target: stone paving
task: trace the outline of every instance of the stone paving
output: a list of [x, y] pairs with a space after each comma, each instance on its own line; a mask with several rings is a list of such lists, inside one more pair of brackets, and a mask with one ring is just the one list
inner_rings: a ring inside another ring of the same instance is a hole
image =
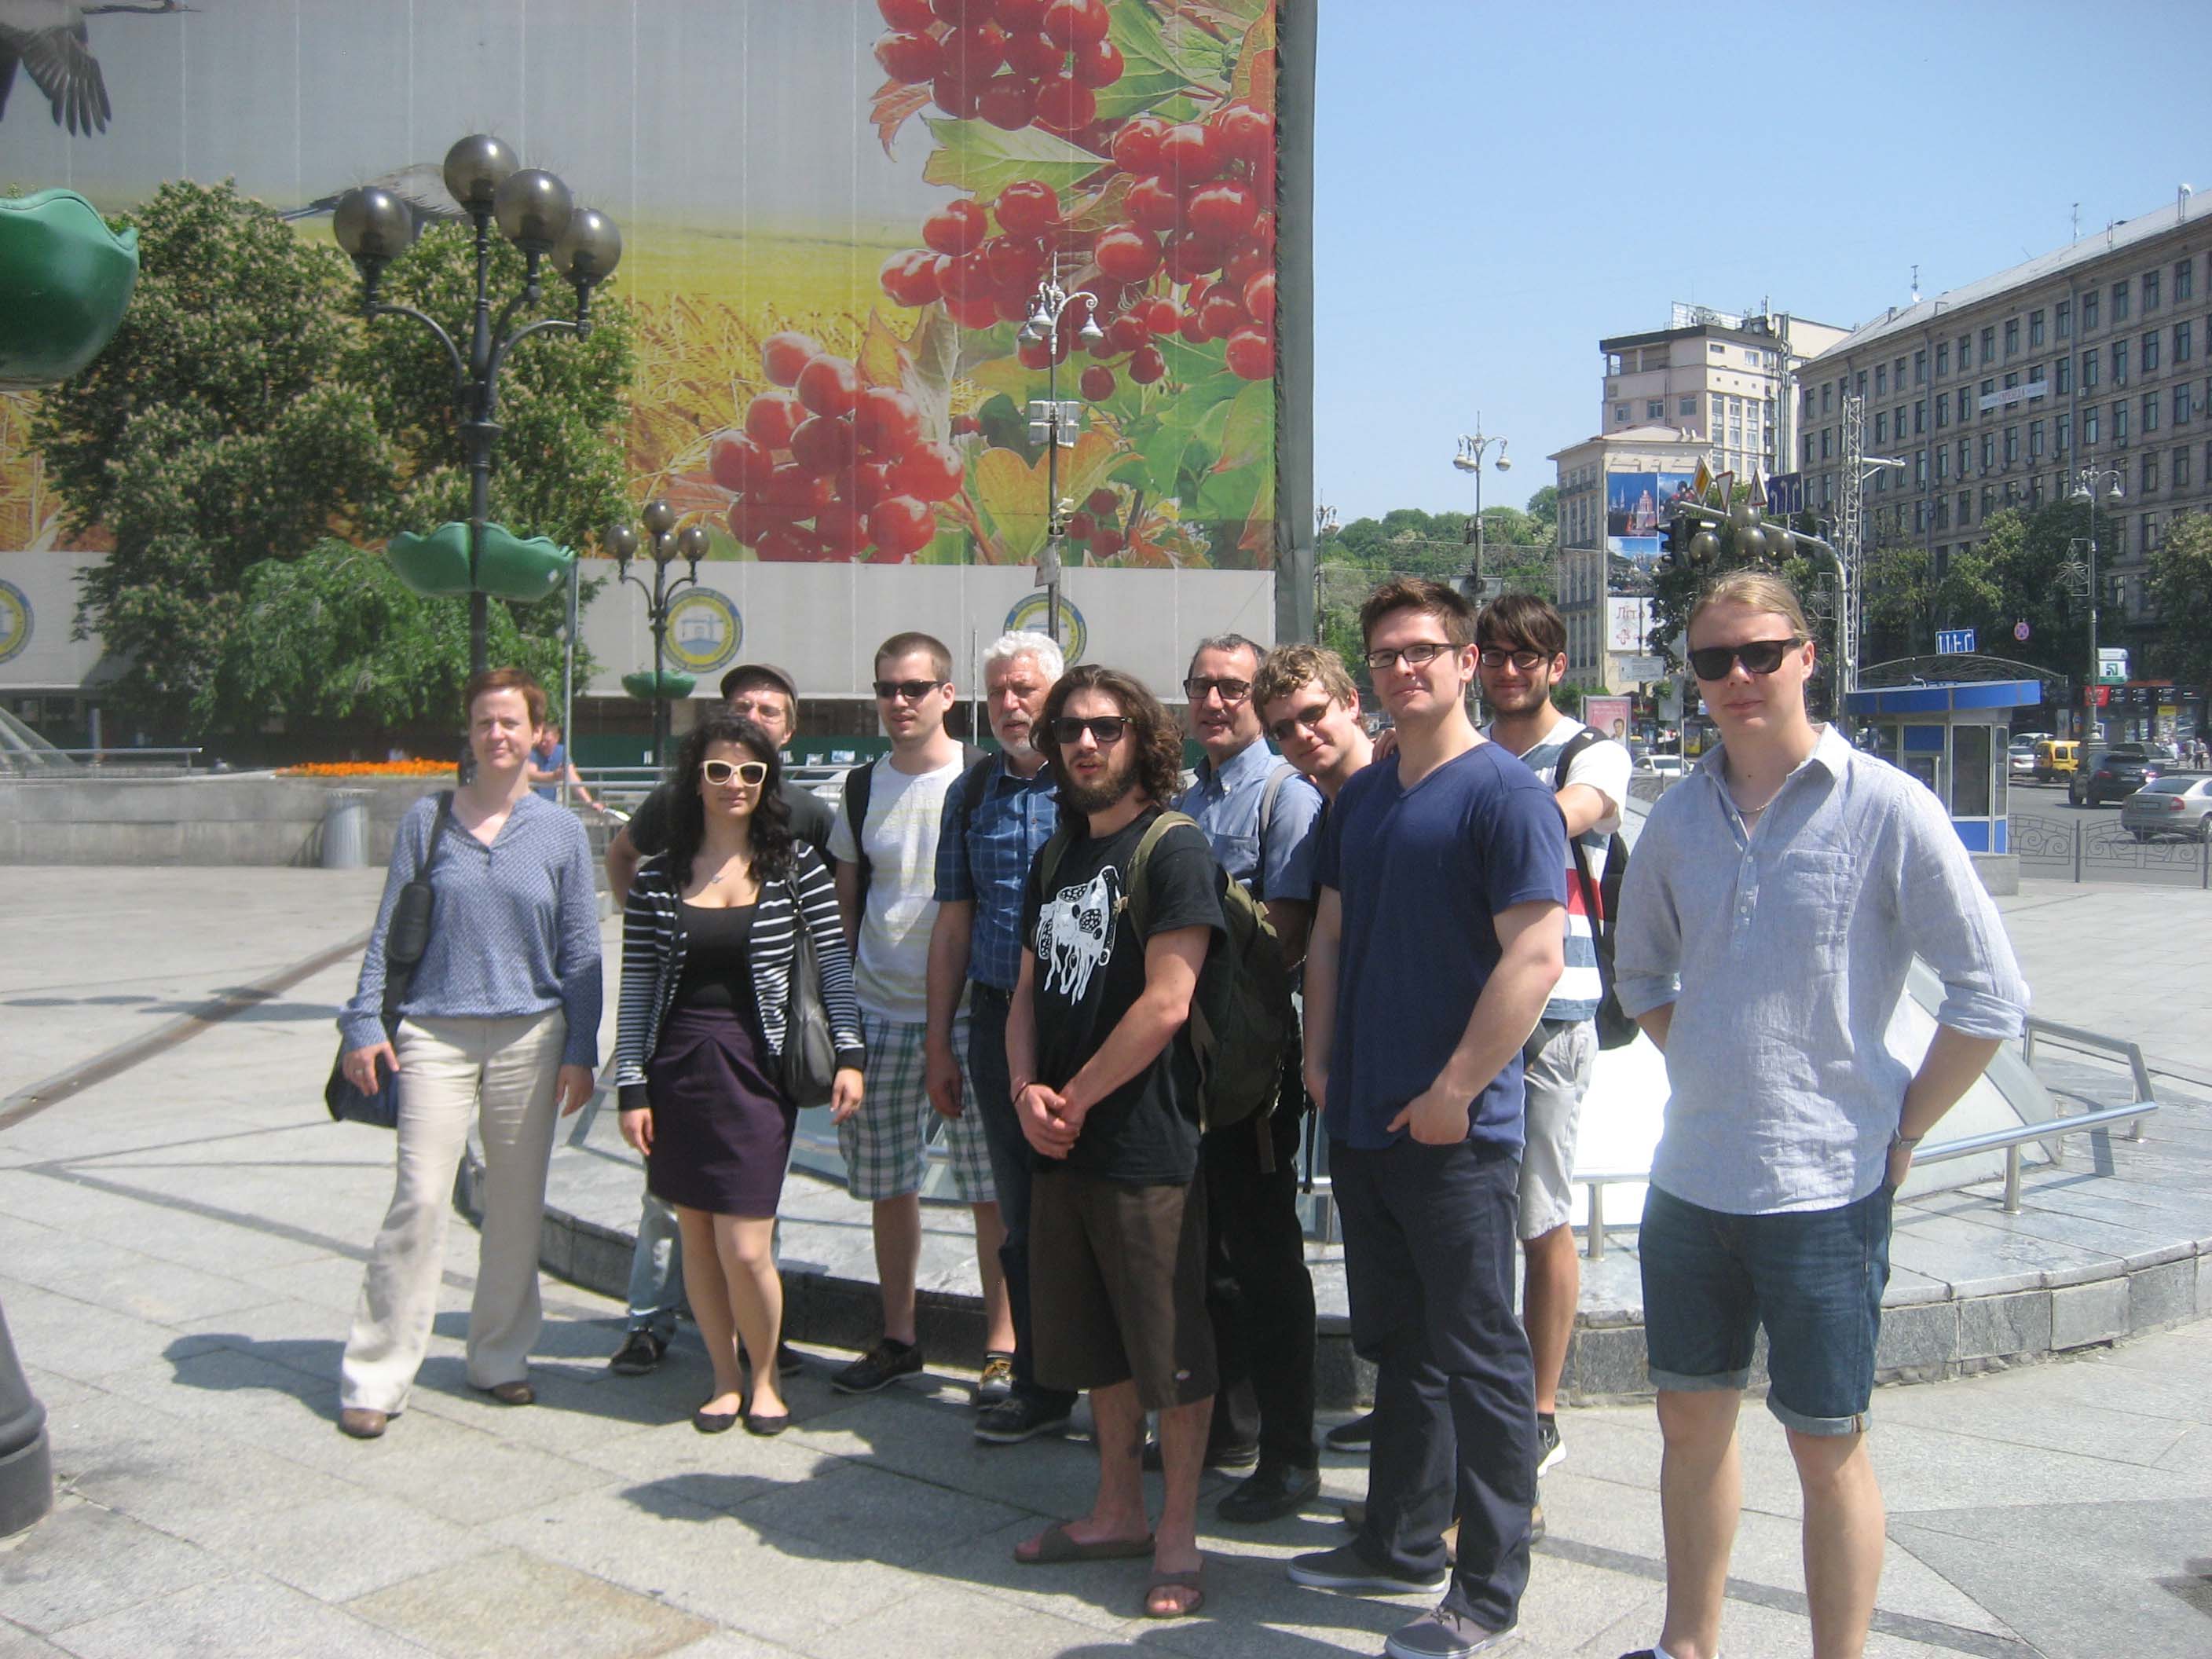
[[[1088, 1496], [1091, 1459], [1080, 1440], [983, 1449], [967, 1434], [966, 1379], [948, 1369], [863, 1401], [829, 1391], [823, 1349], [791, 1392], [799, 1424], [778, 1441], [699, 1437], [685, 1420], [704, 1389], [704, 1362], [688, 1331], [656, 1376], [617, 1379], [603, 1365], [620, 1334], [617, 1304], [549, 1279], [537, 1407], [501, 1408], [466, 1389], [459, 1354], [476, 1238], [459, 1220], [448, 1236], [445, 1310], [412, 1405], [383, 1442], [360, 1444], [336, 1433], [334, 1371], [367, 1246], [389, 1194], [389, 1145], [375, 1131], [328, 1124], [315, 1098], [351, 968], [334, 965], [264, 1005], [0, 1130], [0, 1300], [50, 1422], [63, 1492], [54, 1516], [0, 1548], [0, 1659], [38, 1654], [906, 1656], [1371, 1654], [1415, 1604], [1330, 1599], [1287, 1584], [1282, 1559], [1341, 1539], [1331, 1505], [1256, 1530], [1211, 1527], [1208, 1607], [1174, 1625], [1138, 1619], [1141, 1564], [1018, 1568], [1010, 1546]], [[1890, 1547], [1870, 1655], [2182, 1655], [2212, 1651], [2212, 1566], [2203, 1524], [2212, 1494], [2212, 1322], [2000, 1374], [1881, 1392], [1874, 1449], [1890, 1504]], [[5, 1097], [208, 998], [341, 942], [360, 926], [363, 884], [303, 873], [288, 915], [219, 884], [197, 894], [169, 872], [100, 872], [118, 907], [149, 919], [146, 935], [70, 918], [83, 872], [12, 871], [0, 1023], [9, 1037]], [[1549, 1537], [1537, 1552], [1518, 1652], [1611, 1658], [1656, 1635], [1661, 1595], [1656, 1430], [1646, 1406], [1566, 1413], [1567, 1461], [1544, 1482]], [[1808, 1654], [1798, 1560], [1796, 1487], [1778, 1427], [1754, 1407], [1744, 1432], [1746, 1504], [1723, 1639], [1734, 1655]], [[1328, 1458], [1328, 1497], [1360, 1496], [1364, 1466]], [[2143, 938], [2108, 909], [2115, 955]], [[2201, 1009], [2205, 976], [2164, 990]], [[53, 1029], [66, 994], [84, 1037]], [[43, 918], [32, 956], [23, 917]]]

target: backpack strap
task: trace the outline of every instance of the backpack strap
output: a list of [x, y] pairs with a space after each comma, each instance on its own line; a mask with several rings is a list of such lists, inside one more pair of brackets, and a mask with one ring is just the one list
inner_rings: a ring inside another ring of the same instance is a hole
[[873, 758], [848, 770], [842, 780], [842, 805], [854, 841], [860, 901], [864, 904], [872, 878], [872, 863], [865, 847], [863, 831], [872, 786], [872, 777], [877, 762]]
[[1122, 902], [1129, 910], [1140, 942], [1146, 937], [1146, 919], [1149, 914], [1148, 889], [1146, 876], [1151, 855], [1160, 839], [1171, 829], [1185, 824], [1196, 829], [1195, 821], [1182, 812], [1170, 810], [1163, 811], [1144, 834], [1129, 865], [1128, 890]]
[[962, 806], [963, 818], [971, 825], [985, 799], [997, 757], [987, 752], [977, 751], [956, 787]]
[[[1579, 837], [1571, 835], [1567, 836], [1568, 848], [1584, 899], [1586, 914], [1595, 937], [1601, 927], [1610, 922], [1604, 915], [1598, 887], [1589, 870]], [[1569, 774], [1575, 758], [1605, 738], [1587, 725], [1564, 745], [1554, 767], [1554, 795], [1568, 786]]]
[[1267, 842], [1273, 823], [1277, 801], [1286, 781], [1297, 774], [1295, 767], [1286, 761], [1279, 759], [1270, 774], [1263, 792], [1257, 820], [1258, 878], [1255, 891], [1264, 895], [1267, 862]]
[[1586, 750], [1604, 739], [1594, 730], [1586, 726], [1564, 745], [1555, 764], [1553, 782], [1555, 794], [1567, 787], [1572, 763]]

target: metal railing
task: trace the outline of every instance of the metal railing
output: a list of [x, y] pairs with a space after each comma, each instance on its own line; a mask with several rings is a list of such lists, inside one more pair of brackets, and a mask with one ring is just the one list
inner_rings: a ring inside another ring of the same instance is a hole
[[34, 750], [0, 750], [0, 776], [32, 781], [76, 781], [89, 778], [131, 776], [191, 775], [202, 769], [196, 763], [204, 751], [200, 746], [178, 747], [103, 746], [97, 748], [41, 748]]
[[2134, 881], [2212, 889], [2212, 842], [2197, 836], [2140, 840], [2116, 818], [2063, 817], [2018, 811], [2011, 816], [2009, 845], [2023, 875], [2051, 879]]

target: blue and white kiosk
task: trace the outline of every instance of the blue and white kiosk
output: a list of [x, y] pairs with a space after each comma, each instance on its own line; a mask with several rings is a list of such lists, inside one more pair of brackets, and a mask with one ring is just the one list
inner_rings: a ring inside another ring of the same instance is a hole
[[1870, 726], [1879, 734], [1873, 751], [1916, 776], [1938, 795], [1990, 891], [2004, 894], [2017, 891], [2018, 866], [2009, 849], [2008, 742], [2012, 709], [2039, 705], [2045, 700], [2039, 680], [2011, 680], [1924, 682], [1850, 691], [1843, 699], [1853, 731]]

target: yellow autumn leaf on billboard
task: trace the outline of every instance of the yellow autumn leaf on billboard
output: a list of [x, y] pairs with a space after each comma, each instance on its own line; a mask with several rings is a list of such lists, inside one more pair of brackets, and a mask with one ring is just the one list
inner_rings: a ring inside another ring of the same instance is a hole
[[[988, 562], [1009, 564], [1034, 564], [1047, 539], [1049, 457], [1041, 456], [1032, 466], [1016, 450], [992, 447], [976, 458], [970, 470], [974, 498], [994, 538], [984, 549]], [[1110, 469], [1123, 453], [1111, 434], [1094, 428], [1083, 433], [1073, 447], [1062, 452], [1057, 471], [1058, 489], [1062, 499], [1078, 502], [1104, 483]]]

